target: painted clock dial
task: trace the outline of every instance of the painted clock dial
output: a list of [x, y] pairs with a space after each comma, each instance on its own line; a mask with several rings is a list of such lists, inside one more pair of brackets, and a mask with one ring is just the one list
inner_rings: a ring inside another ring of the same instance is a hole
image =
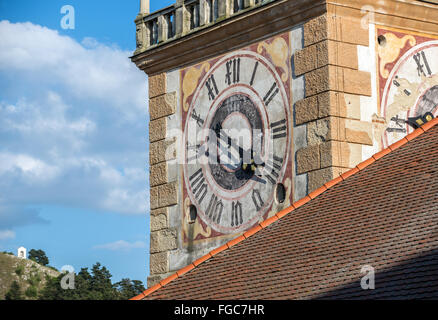
[[240, 50], [217, 59], [211, 63], [201, 65], [199, 70], [203, 69], [204, 73], [199, 79], [187, 107], [184, 124], [184, 146], [185, 152], [183, 170], [184, 188], [202, 223], [220, 234], [236, 233], [247, 229], [259, 221], [271, 206], [275, 198], [277, 185], [283, 181], [289, 159], [291, 134], [288, 89], [285, 85], [284, 76], [274, 64], [265, 56], [250, 50]]
[[[381, 136], [381, 143], [383, 148], [399, 140], [420, 126], [438, 115], [438, 40], [425, 38], [420, 36], [386, 32], [382, 34], [380, 39], [385, 41], [384, 46], [388, 46], [385, 50], [399, 52], [399, 56], [388, 64], [393, 68], [389, 71], [380, 69], [382, 75], [388, 74], [381, 93], [381, 120], [386, 126]], [[380, 67], [384, 66], [381, 60]]]

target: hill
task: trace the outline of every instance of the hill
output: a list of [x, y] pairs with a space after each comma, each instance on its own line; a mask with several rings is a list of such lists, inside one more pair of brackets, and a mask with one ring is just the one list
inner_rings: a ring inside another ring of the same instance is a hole
[[17, 281], [19, 285], [24, 298], [33, 300], [36, 299], [37, 294], [45, 285], [47, 276], [52, 277], [56, 277], [60, 275], [58, 271], [41, 265], [31, 260], [25, 259], [21, 259], [13, 255], [4, 253], [0, 253], [0, 300], [4, 300], [6, 294], [10, 288], [13, 281]]

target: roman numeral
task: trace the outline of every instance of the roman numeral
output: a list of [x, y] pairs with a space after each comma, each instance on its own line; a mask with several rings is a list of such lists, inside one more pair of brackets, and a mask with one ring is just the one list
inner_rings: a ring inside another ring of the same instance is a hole
[[[432, 73], [425, 55], [424, 50], [413, 55], [413, 57], [417, 65], [417, 68], [418, 76], [421, 76], [422, 73], [425, 76], [427, 76], [425, 71], [424, 69], [425, 67], [429, 77]], [[423, 64], [422, 62], [423, 60]]]
[[207, 192], [207, 185], [205, 181], [204, 177], [202, 173], [202, 168], [201, 168], [188, 178], [190, 182], [192, 187], [192, 191], [198, 201], [199, 204], [201, 204]]
[[187, 163], [192, 163], [193, 160], [201, 159], [200, 158], [205, 155], [207, 158], [209, 155], [208, 144], [205, 143], [201, 145], [202, 144], [196, 144], [192, 145], [187, 142], [187, 148], [186, 146], [187, 156]]
[[214, 77], [213, 73], [208, 79], [206, 82], [206, 87], [208, 91], [209, 100], [214, 100], [216, 95], [219, 93]]
[[253, 85], [257, 69], [259, 63], [260, 62], [256, 61], [254, 67], [251, 78], [250, 85], [251, 86]]
[[204, 125], [204, 120], [202, 118], [201, 119], [199, 113], [198, 115], [194, 109], [193, 112], [191, 116], [194, 120], [196, 120], [197, 123], [199, 127], [202, 127], [203, 123]]
[[273, 136], [273, 139], [277, 139], [279, 138], [286, 137], [287, 128], [286, 125], [286, 119], [282, 119], [284, 120], [277, 121], [270, 124]]
[[263, 99], [266, 106], [270, 105], [269, 104], [279, 91], [279, 87], [278, 89], [276, 82], [274, 82], [270, 89], [267, 93]]
[[217, 195], [213, 194], [212, 195], [209, 204], [206, 211], [206, 215], [213, 221], [217, 223], [220, 223], [221, 218], [224, 206], [221, 200], [218, 201]]
[[[225, 75], [225, 83], [229, 85], [233, 83], [239, 82], [240, 74], [240, 58], [236, 58], [238, 59], [233, 59], [226, 62], [226, 67], [227, 71]], [[231, 80], [231, 75], [233, 76]]]
[[270, 173], [266, 174], [267, 179], [269, 180], [272, 185], [275, 185], [279, 176], [279, 171], [280, 173], [282, 162], [283, 164], [283, 159], [274, 155], [272, 163], [268, 164], [265, 165], [265, 170], [269, 170], [267, 171]]
[[[398, 76], [395, 76], [395, 79], [393, 80], [393, 84], [398, 87], [402, 86], [401, 85], [398, 81], [397, 78], [398, 80]], [[406, 89], [403, 90], [403, 92], [408, 96], [412, 93], [410, 92]]]
[[231, 225], [232, 227], [241, 225], [243, 223], [242, 204], [238, 201], [234, 202], [233, 200], [232, 204], [231, 221]]
[[253, 189], [252, 194], [252, 199], [257, 211], [258, 211], [263, 207], [264, 203], [261, 197], [260, 192], [259, 190], [255, 189]]

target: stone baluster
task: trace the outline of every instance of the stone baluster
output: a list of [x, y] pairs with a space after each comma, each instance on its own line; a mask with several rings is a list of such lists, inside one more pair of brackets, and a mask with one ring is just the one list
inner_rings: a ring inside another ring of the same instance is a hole
[[184, 4], [184, 0], [177, 0], [176, 4], [175, 17], [175, 31], [177, 36], [184, 34], [190, 30], [190, 14], [186, 8]]
[[212, 0], [210, 4], [207, 0], [200, 0], [199, 3], [199, 26], [202, 26], [209, 23], [209, 16], [211, 11], [210, 10], [210, 5], [212, 5]]
[[215, 0], [218, 1], [218, 19], [228, 17], [230, 16], [232, 12], [233, 4], [234, 0]]
[[158, 43], [165, 41], [168, 39], [168, 22], [164, 15], [160, 15], [158, 18]]
[[255, 0], [244, 0], [244, 8], [246, 8], [251, 7], [255, 5]]

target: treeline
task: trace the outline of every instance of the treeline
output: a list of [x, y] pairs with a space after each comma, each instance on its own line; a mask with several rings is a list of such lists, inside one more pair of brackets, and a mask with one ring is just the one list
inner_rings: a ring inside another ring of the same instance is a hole
[[81, 268], [80, 272], [74, 275], [74, 289], [62, 289], [61, 282], [66, 273], [64, 273], [55, 278], [49, 278], [44, 289], [41, 292], [38, 298], [42, 300], [127, 300], [143, 292], [145, 289], [141, 281], [137, 280], [131, 280], [128, 278], [123, 279], [119, 282], [112, 284], [111, 279], [111, 274], [105, 266], [101, 266], [100, 263], [96, 263], [89, 273], [88, 268]]
[[[27, 298], [25, 297], [42, 300], [126, 300], [139, 294], [145, 290], [142, 282], [138, 280], [132, 280], [125, 278], [118, 282], [114, 283], [111, 282], [112, 275], [106, 267], [97, 262], [92, 267], [90, 272], [87, 268], [81, 268], [80, 272], [72, 274], [66, 272], [62, 273], [57, 277], [46, 276], [45, 286], [37, 292], [30, 293], [28, 289], [24, 292], [17, 281], [14, 281], [5, 296], [5, 300], [19, 300]], [[36, 256], [32, 256], [32, 260], [47, 266], [49, 261], [43, 250], [35, 250]], [[63, 281], [67, 286], [62, 287]]]

